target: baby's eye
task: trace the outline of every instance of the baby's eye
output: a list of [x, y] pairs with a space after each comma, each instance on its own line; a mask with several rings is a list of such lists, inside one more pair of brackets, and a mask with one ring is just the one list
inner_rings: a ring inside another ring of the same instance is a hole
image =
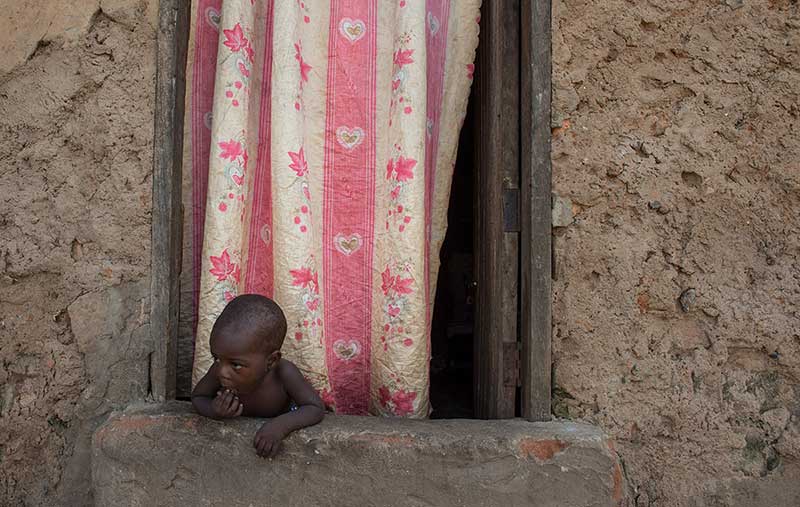
[[233, 369], [238, 371], [239, 370], [243, 367], [243, 365], [235, 363], [233, 365]]

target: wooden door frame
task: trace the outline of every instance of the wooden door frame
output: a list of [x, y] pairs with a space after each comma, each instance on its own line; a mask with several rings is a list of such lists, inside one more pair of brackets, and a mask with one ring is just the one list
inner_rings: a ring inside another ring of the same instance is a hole
[[476, 81], [478, 95], [476, 133], [479, 140], [476, 144], [476, 254], [477, 304], [474, 364], [474, 401], [476, 417], [486, 419], [514, 417], [517, 393], [522, 417], [533, 421], [550, 420], [551, 372], [551, 201], [550, 128], [551, 45], [550, 26], [551, 0], [483, 0]]
[[179, 318], [180, 278], [182, 254], [182, 209], [181, 195], [186, 62], [188, 49], [191, 3], [187, 0], [160, 0], [158, 16], [156, 62], [156, 99], [155, 104], [151, 252], [151, 280], [150, 335], [153, 346], [150, 362], [150, 395], [156, 402], [174, 399], [176, 395], [178, 326]]
[[478, 142], [474, 143], [475, 191], [474, 228], [474, 244], [476, 285], [476, 315], [473, 359], [473, 385], [475, 417], [481, 419], [511, 418], [515, 417], [518, 379], [518, 295], [520, 226], [519, 221], [520, 146], [518, 141], [519, 133], [520, 88], [519, 45], [520, 27], [519, 18], [507, 14], [519, 11], [520, 0], [484, 0], [481, 12], [481, 26], [475, 78], [471, 99], [476, 111], [473, 127]]
[[521, 155], [521, 294], [522, 387], [521, 392], [522, 416], [531, 421], [542, 421], [551, 419], [551, 403], [552, 263], [551, 130], [551, 0], [522, 0], [521, 19], [521, 133]]
[[[550, 131], [551, 41], [550, 22], [551, 0], [484, 0], [481, 41], [484, 57], [479, 66], [481, 93], [489, 100], [482, 101], [479, 127], [489, 131], [475, 146], [482, 161], [478, 168], [480, 180], [489, 190], [478, 204], [478, 225], [484, 233], [480, 254], [484, 262], [479, 271], [478, 303], [486, 302], [476, 329], [486, 366], [477, 376], [481, 383], [482, 418], [508, 417], [508, 369], [518, 361], [522, 416], [530, 420], [550, 419], [551, 371], [551, 200]], [[176, 398], [179, 287], [182, 253], [182, 223], [181, 196], [185, 77], [191, 6], [189, 0], [160, 0], [157, 37], [153, 175], [150, 335], [154, 347], [150, 363], [150, 395], [156, 402]], [[501, 294], [513, 285], [502, 265], [503, 258], [514, 254], [514, 248], [519, 249], [518, 286], [514, 291], [520, 319], [509, 319]], [[503, 44], [518, 46], [519, 66], [508, 85], [503, 85]], [[519, 5], [519, 24], [512, 37], [501, 37], [515, 7]], [[519, 335], [521, 354], [517, 360], [517, 348], [503, 344], [510, 334]], [[507, 92], [518, 88], [518, 114]], [[516, 143], [515, 149], [505, 151], [504, 140]], [[516, 126], [517, 136], [509, 135], [508, 126]], [[507, 5], [514, 5], [511, 14], [502, 8]], [[517, 233], [516, 241], [508, 233]], [[508, 172], [515, 165], [520, 170]]]

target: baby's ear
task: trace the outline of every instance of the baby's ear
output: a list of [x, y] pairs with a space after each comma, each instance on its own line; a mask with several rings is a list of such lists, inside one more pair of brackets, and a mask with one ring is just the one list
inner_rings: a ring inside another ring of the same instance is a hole
[[267, 356], [266, 365], [268, 370], [274, 367], [281, 359], [282, 355], [280, 350], [276, 350]]

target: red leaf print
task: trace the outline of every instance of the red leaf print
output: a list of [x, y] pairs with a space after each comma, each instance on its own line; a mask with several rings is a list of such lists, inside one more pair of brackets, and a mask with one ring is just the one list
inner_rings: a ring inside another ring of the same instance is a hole
[[407, 278], [403, 279], [398, 275], [396, 278], [394, 288], [398, 294], [409, 294], [413, 292], [410, 287], [413, 282], [413, 278]]
[[394, 287], [394, 278], [391, 274], [389, 267], [388, 267], [381, 273], [382, 279], [382, 288], [384, 295], [388, 295], [390, 290]]
[[241, 143], [232, 139], [227, 142], [219, 142], [218, 145], [222, 151], [219, 155], [220, 158], [225, 159], [229, 159], [233, 162], [238, 156], [242, 155], [243, 151]]
[[396, 306], [392, 305], [388, 305], [387, 310], [390, 317], [397, 317], [400, 313], [400, 308]]
[[223, 44], [228, 47], [229, 47], [232, 52], [237, 52], [243, 48], [249, 46], [249, 43], [243, 32], [241, 25], [237, 23], [232, 30], [222, 30], [227, 40]]
[[224, 291], [224, 298], [227, 304], [227, 302], [229, 302], [235, 298], [235, 294], [229, 291]]
[[466, 66], [467, 70], [467, 75], [469, 79], [473, 79], [474, 75], [474, 72], [475, 68], [474, 64], [469, 64]]
[[301, 81], [304, 82], [308, 82], [309, 71], [313, 68], [305, 62], [302, 57], [301, 52], [301, 47], [299, 43], [295, 43], [294, 46], [296, 50], [295, 58], [299, 63], [300, 67]]
[[415, 392], [408, 392], [404, 390], [399, 390], [392, 396], [392, 401], [394, 402], [396, 415], [407, 415], [413, 413], [413, 401], [415, 400], [417, 393]]
[[401, 190], [401, 186], [397, 185], [391, 192], [390, 195], [392, 200], [397, 200], [398, 197]]
[[394, 63], [400, 67], [414, 62], [413, 58], [411, 57], [414, 51], [412, 48], [408, 50], [398, 50], [394, 55]]
[[388, 402], [391, 400], [391, 395], [387, 387], [383, 386], [379, 388], [379, 398], [380, 402], [383, 407], [386, 407]]
[[310, 269], [306, 267], [295, 270], [290, 270], [293, 280], [292, 284], [295, 286], [301, 286], [306, 288], [313, 282], [315, 283], [316, 276], [315, 272], [313, 275]]
[[243, 49], [244, 49], [248, 59], [250, 63], [254, 63], [254, 51], [251, 45], [246, 40], [246, 44]]
[[307, 173], [308, 169], [307, 162], [304, 156], [304, 151], [302, 147], [301, 147], [298, 152], [288, 152], [289, 157], [291, 158], [292, 162], [289, 166], [296, 173], [298, 177], [301, 177]]
[[241, 73], [245, 78], [249, 78], [250, 76], [250, 72], [247, 68], [242, 62], [238, 62], [238, 66], [239, 70]]
[[302, 81], [307, 82], [308, 82], [309, 71], [313, 68], [301, 59], [300, 60], [300, 69], [301, 77]]
[[387, 165], [387, 168], [386, 179], [391, 179], [392, 175], [394, 171], [394, 161], [393, 159], [389, 159], [389, 161]]
[[407, 159], [401, 156], [397, 160], [396, 167], [395, 165], [396, 179], [399, 181], [407, 181], [414, 178], [413, 172], [413, 168], [417, 165], [417, 161], [412, 159]]
[[210, 256], [210, 260], [213, 266], [209, 271], [213, 275], [217, 278], [218, 281], [223, 281], [230, 277], [232, 277], [238, 284], [239, 278], [239, 266], [231, 262], [230, 256], [225, 248], [219, 257]]
[[313, 312], [318, 308], [319, 304], [319, 297], [314, 299], [306, 302], [305, 304], [309, 311]]

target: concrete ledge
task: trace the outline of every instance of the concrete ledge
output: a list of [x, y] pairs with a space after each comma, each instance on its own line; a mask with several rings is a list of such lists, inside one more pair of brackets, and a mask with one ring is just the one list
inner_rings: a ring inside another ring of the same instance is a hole
[[363, 506], [421, 506], [440, 505], [509, 506], [524, 505], [569, 507], [622, 505], [625, 489], [618, 459], [609, 440], [593, 426], [569, 423], [530, 423], [518, 420], [498, 421], [455, 420], [447, 421], [417, 421], [328, 415], [321, 425], [295, 433], [284, 442], [280, 455], [271, 461], [259, 459], [250, 445], [261, 420], [253, 419], [219, 422], [196, 416], [188, 403], [174, 403], [133, 407], [110, 418], [94, 435], [92, 471], [95, 503], [100, 506], [208, 505]]

